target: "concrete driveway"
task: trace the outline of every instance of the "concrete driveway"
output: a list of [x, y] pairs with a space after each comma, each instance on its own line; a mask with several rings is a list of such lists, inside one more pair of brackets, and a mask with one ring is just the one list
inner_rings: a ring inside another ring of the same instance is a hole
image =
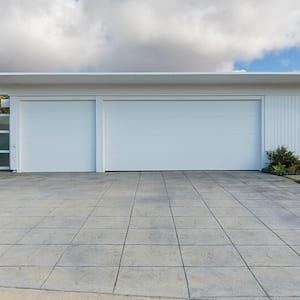
[[0, 287], [31, 288], [45, 290], [90, 292], [107, 294], [157, 297], [205, 299], [209, 298], [278, 299], [300, 298], [300, 185], [283, 178], [256, 172], [243, 172], [196, 171], [192, 172], [143, 172], [92, 174], [31, 174], [19, 175], [4, 172], [0, 174]]

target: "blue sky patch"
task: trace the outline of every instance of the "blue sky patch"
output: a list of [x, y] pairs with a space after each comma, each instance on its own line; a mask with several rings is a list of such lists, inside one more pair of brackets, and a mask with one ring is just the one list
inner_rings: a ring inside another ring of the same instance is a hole
[[270, 51], [262, 58], [254, 60], [248, 63], [240, 62], [236, 62], [234, 66], [234, 70], [245, 70], [249, 72], [291, 72], [300, 71], [300, 48], [292, 47], [294, 48], [290, 48], [280, 51]]

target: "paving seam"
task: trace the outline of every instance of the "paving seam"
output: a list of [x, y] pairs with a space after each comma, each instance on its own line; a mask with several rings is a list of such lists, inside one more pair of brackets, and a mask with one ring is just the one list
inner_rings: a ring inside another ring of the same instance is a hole
[[[236, 201], [237, 201], [246, 209], [251, 213], [253, 217], [255, 217], [260, 222], [269, 230], [276, 236], [287, 246], [298, 256], [300, 256], [300, 254], [292, 248], [292, 246], [283, 239], [281, 238], [279, 234], [278, 234], [269, 226], [258, 216], [253, 212], [246, 206], [233, 194], [229, 191], [228, 191], [221, 185], [216, 182], [212, 177], [208, 175], [213, 181], [221, 187], [222, 187], [223, 190], [232, 195]], [[250, 187], [252, 186], [250, 185], [248, 185], [247, 182], [241, 181], [243, 183]], [[270, 199], [267, 195], [267, 200], [269, 200], [273, 201], [274, 200]], [[281, 230], [287, 230], [289, 231], [291, 229], [278, 229]], [[279, 205], [282, 208], [288, 211], [287, 209]], [[292, 230], [297, 230], [296, 228]], [[297, 217], [299, 217], [295, 215], [296, 214], [293, 214]], [[300, 231], [300, 228], [298, 229]], [[260, 193], [259, 191], [258, 193]], [[263, 201], [262, 199], [261, 201]]]
[[[49, 216], [44, 216], [40, 217], [42, 218], [35, 226], [28, 228], [28, 232], [27, 230], [22, 237], [18, 239], [15, 243], [11, 244], [6, 244], [8, 245], [10, 245], [10, 247], [3, 252], [0, 256], [0, 258], [9, 251], [12, 247], [22, 245], [45, 245], [43, 244], [20, 244], [19, 241], [20, 241], [28, 234], [38, 227], [38, 225], [42, 223], [45, 219], [45, 218]], [[54, 207], [50, 212], [50, 213], [54, 211], [57, 207]], [[12, 230], [15, 229], [21, 229], [19, 228], [11, 228]], [[11, 229], [9, 228], [4, 228], [7, 229]], [[5, 244], [1, 244], [1, 245], [5, 245]]]
[[[257, 278], [245, 260], [236, 246], [233, 242], [230, 237], [227, 233], [218, 219], [214, 214], [206, 202], [202, 197], [198, 190], [194, 185], [192, 181], [187, 174], [183, 171], [182, 172], [187, 179], [190, 183], [194, 190], [196, 191], [200, 198], [204, 203], [207, 208], [211, 213], [213, 217], [219, 225], [224, 233], [231, 243], [234, 248], [237, 252], [247, 268], [252, 275], [255, 280], [267, 297], [271, 300], [271, 296], [270, 296], [262, 285]], [[219, 185], [212, 177], [208, 175], [217, 185]], [[222, 188], [225, 190], [223, 187]]]
[[115, 294], [115, 292], [117, 284], [119, 277], [121, 266], [122, 261], [125, 249], [126, 242], [128, 235], [129, 230], [131, 221], [134, 208], [136, 201], [136, 197], [138, 189], [140, 184], [141, 178], [141, 172], [139, 172], [138, 182], [137, 182], [135, 191], [133, 203], [131, 207], [129, 219], [127, 228], [123, 245], [119, 262], [119, 264], [116, 277], [113, 288], [112, 294]]
[[180, 243], [178, 234], [175, 219], [173, 213], [171, 202], [169, 194], [167, 187], [166, 181], [165, 179], [164, 172], [161, 172], [161, 174], [164, 184], [167, 195], [169, 202], [169, 207], [171, 214], [172, 219], [173, 221], [173, 225], [174, 225], [177, 242], [178, 248], [179, 248], [180, 256], [185, 277], [188, 294], [188, 298], [190, 299], [191, 297], [190, 293], [190, 289], [188, 280], [187, 276], [184, 262]]
[[[107, 295], [111, 300], [113, 299], [117, 300], [120, 299], [125, 300], [125, 298], [129, 300], [143, 300], [150, 299], [159, 300], [163, 299], [170, 300], [187, 300], [187, 298], [172, 297], [172, 298], [165, 296], [158, 297], [156, 296], [146, 296], [134, 295], [120, 294], [116, 294], [112, 295], [111, 293], [104, 292], [102, 293], [90, 291], [66, 291], [55, 289], [44, 289], [42, 290], [38, 288], [19, 287], [1, 286], [0, 289], [0, 296], [1, 294], [1, 289], [14, 290], [21, 292], [23, 291], [29, 291], [40, 292], [44, 293], [47, 292], [51, 293], [51, 296], [54, 295], [56, 300], [58, 295], [52, 293], [60, 293], [65, 296], [61, 297], [57, 299], [65, 299], [65, 297], [69, 297], [66, 299], [72, 299], [68, 295], [69, 293], [80, 296], [81, 294], [85, 297], [80, 300], [86, 300], [91, 298], [87, 297], [90, 295], [94, 297], [90, 299], [98, 300], [93, 296], [100, 296], [99, 300], [104, 300]], [[38, 297], [34, 297], [34, 299], [42, 299], [43, 294], [39, 294]], [[21, 296], [17, 298], [13, 296], [13, 298], [8, 298], [13, 300], [22, 299]], [[26, 299], [32, 299], [27, 297], [26, 297]], [[49, 299], [50, 296], [45, 299]], [[80, 299], [77, 296], [76, 299]], [[209, 299], [212, 300], [214, 299]]]
[[[43, 287], [53, 272], [55, 268], [65, 253], [67, 249], [71, 246], [73, 241], [79, 233], [86, 223], [89, 218], [96, 209], [97, 207], [97, 205], [95, 205], [80, 227], [77, 232], [73, 237], [69, 244], [62, 253], [55, 264], [54, 265], [46, 278], [43, 282], [40, 287], [40, 289], [43, 289]], [[115, 180], [115, 178], [107, 187], [103, 192], [102, 190], [102, 194], [99, 195], [99, 199], [97, 202], [97, 204], [101, 201], [106, 192], [110, 189], [113, 184]]]
[[[42, 219], [38, 222], [37, 223], [35, 226], [28, 228], [22, 237], [18, 239], [17, 240], [15, 243], [11, 244], [6, 244], [11, 246], [3, 252], [0, 256], [0, 258], [5, 254], [14, 246], [19, 245], [18, 242], [22, 240], [25, 236], [26, 235], [32, 231], [33, 229], [37, 228], [37, 226], [43, 222], [43, 221], [48, 215], [46, 216], [41, 216]], [[40, 187], [40, 185], [43, 180], [42, 178], [38, 180], [38, 184]], [[59, 207], [59, 206], [55, 207], [48, 213], [52, 213], [55, 209]], [[37, 197], [32, 200], [41, 200], [39, 199], [41, 198]], [[15, 210], [22, 207], [23, 206], [18, 206]], [[22, 228], [10, 228], [13, 229], [24, 229]], [[11, 229], [9, 228], [4, 228], [7, 229]], [[22, 200], [25, 201], [27, 200]]]

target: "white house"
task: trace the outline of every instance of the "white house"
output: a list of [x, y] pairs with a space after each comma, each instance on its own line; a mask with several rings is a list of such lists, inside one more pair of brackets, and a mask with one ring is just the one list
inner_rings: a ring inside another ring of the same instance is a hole
[[36, 74], [2, 73], [0, 77], [0, 95], [8, 95], [10, 100], [10, 115], [0, 115], [0, 163], [3, 169], [7, 168], [19, 172], [89, 172], [147, 170], [259, 170], [265, 165], [265, 151], [274, 149], [281, 144], [300, 155], [300, 73], [140, 73]]

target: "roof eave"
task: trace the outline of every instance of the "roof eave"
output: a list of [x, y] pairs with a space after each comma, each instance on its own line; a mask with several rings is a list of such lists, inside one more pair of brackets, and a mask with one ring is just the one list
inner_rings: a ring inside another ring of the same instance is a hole
[[224, 73], [190, 72], [141, 72], [139, 73], [129, 72], [127, 73], [0, 73], [0, 85], [6, 84], [11, 85], [60, 85], [64, 84], [71, 85], [83, 84], [98, 85], [109, 84], [113, 85], [118, 84], [130, 85], [139, 84], [143, 84], [147, 85], [152, 84], [193, 84], [193, 85], [197, 84], [201, 85], [206, 84], [222, 84], [226, 85], [239, 84], [300, 84], [300, 72], [286, 73], [270, 73], [230, 72]]

